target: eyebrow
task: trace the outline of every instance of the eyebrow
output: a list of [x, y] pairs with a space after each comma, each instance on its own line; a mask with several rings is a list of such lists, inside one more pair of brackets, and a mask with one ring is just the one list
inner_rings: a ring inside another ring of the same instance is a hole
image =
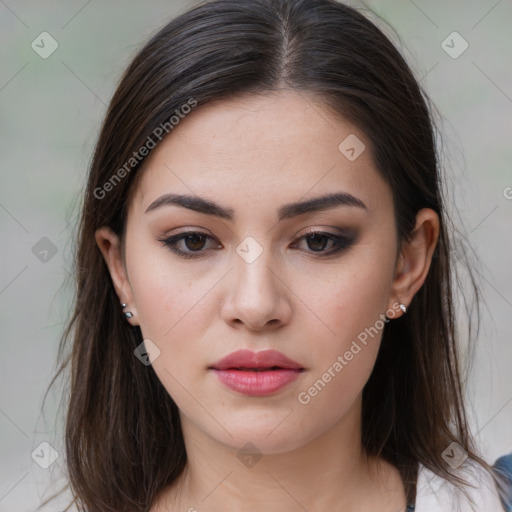
[[[366, 210], [367, 208], [363, 201], [348, 193], [341, 192], [329, 194], [304, 201], [286, 204], [279, 208], [278, 213], [278, 219], [279, 221], [301, 215], [307, 213], [320, 211], [342, 206], [347, 206], [358, 207]], [[145, 211], [147, 213], [163, 206], [180, 206], [201, 213], [219, 217], [233, 222], [235, 214], [233, 209], [224, 207], [210, 200], [197, 196], [177, 194], [164, 194], [151, 203]]]

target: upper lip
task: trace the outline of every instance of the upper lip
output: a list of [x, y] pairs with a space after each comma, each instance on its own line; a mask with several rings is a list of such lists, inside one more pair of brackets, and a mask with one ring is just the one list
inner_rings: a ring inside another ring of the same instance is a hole
[[275, 350], [266, 350], [255, 352], [248, 350], [239, 350], [229, 354], [209, 367], [210, 369], [223, 370], [241, 368], [269, 368], [276, 367], [286, 369], [304, 369], [300, 364], [281, 353]]

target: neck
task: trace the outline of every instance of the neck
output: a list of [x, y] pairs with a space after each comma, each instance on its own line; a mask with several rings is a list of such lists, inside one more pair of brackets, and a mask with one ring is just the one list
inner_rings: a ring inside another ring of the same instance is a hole
[[167, 492], [165, 500], [159, 500], [159, 507], [154, 512], [169, 512], [175, 510], [193, 510], [224, 511], [228, 502], [230, 509], [248, 511], [265, 510], [294, 511], [305, 510], [312, 512], [327, 510], [368, 510], [369, 504], [380, 510], [386, 510], [385, 502], [390, 501], [390, 511], [397, 501], [405, 503], [401, 481], [397, 482], [397, 471], [381, 461], [366, 456], [361, 444], [361, 403], [359, 399], [345, 416], [325, 432], [297, 448], [284, 453], [258, 454], [243, 458], [238, 447], [231, 447], [218, 442], [199, 429], [182, 414], [182, 425], [187, 453], [187, 465], [185, 471]]

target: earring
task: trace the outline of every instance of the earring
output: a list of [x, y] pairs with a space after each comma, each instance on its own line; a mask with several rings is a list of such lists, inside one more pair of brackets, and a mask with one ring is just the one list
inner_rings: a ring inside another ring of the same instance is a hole
[[405, 314], [407, 310], [407, 308], [404, 304], [400, 303], [399, 306], [403, 313]]
[[[126, 311], [128, 312], [124, 312], [124, 315], [128, 318], [132, 318], [133, 316], [132, 312]], [[121, 305], [124, 310], [127, 306], [127, 304], [126, 303], [122, 303]]]

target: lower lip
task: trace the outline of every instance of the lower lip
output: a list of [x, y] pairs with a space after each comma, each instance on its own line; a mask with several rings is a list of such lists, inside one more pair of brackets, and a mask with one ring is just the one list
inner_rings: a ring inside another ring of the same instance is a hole
[[234, 391], [251, 396], [261, 396], [270, 395], [279, 391], [289, 384], [297, 379], [302, 371], [298, 369], [283, 369], [263, 371], [248, 371], [229, 369], [231, 370], [220, 370], [212, 369], [222, 383]]

